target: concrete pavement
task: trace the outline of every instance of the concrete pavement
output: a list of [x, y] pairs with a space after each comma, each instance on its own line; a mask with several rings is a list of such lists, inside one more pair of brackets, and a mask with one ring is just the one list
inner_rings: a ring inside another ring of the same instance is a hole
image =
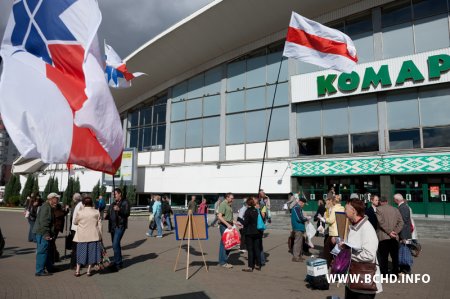
[[[328, 291], [311, 290], [305, 287], [306, 263], [291, 263], [291, 255], [287, 253], [287, 240], [288, 234], [287, 230], [268, 229], [264, 244], [268, 262], [261, 272], [245, 273], [240, 270], [246, 266], [246, 255], [235, 251], [229, 256], [234, 268], [227, 270], [217, 266], [219, 235], [217, 228], [210, 228], [210, 240], [202, 242], [210, 272], [205, 271], [197, 242], [191, 242], [191, 256], [190, 279], [185, 280], [186, 255], [184, 246], [177, 273], [173, 269], [179, 244], [172, 233], [161, 239], [145, 237], [147, 222], [142, 218], [132, 219], [122, 241], [125, 268], [116, 273], [97, 274], [90, 277], [83, 275], [78, 278], [74, 277], [74, 272], [70, 270], [59, 272], [50, 277], [34, 277], [35, 245], [26, 241], [28, 224], [21, 213], [0, 211], [0, 226], [6, 239], [6, 248], [4, 254], [0, 259], [0, 298], [172, 298], [303, 298], [314, 299], [325, 298], [330, 295], [337, 295], [344, 299], [344, 286], [331, 285]], [[450, 240], [440, 239], [421, 239], [423, 250], [421, 256], [414, 261], [413, 273], [430, 274], [431, 279], [430, 283], [404, 284], [383, 284], [384, 291], [376, 298], [448, 298], [450, 287], [448, 283], [450, 259], [448, 252]], [[64, 255], [64, 238], [58, 238], [57, 243], [60, 253]], [[110, 236], [105, 232], [105, 244], [112, 256]], [[323, 238], [315, 238], [314, 242], [319, 249]], [[64, 260], [60, 265], [66, 269], [68, 261]], [[317, 250], [313, 249], [312, 254], [318, 254]]]

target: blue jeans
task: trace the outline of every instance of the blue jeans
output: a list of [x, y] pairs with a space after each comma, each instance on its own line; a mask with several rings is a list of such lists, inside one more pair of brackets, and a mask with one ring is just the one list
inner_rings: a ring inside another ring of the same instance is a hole
[[226, 228], [224, 225], [220, 224], [219, 223], [220, 236], [221, 236], [220, 240], [219, 251], [219, 265], [223, 265], [227, 263], [228, 256], [230, 251], [226, 250], [225, 249], [222, 240], [222, 236]]
[[122, 266], [122, 260], [121, 245], [120, 243], [122, 238], [125, 231], [125, 228], [121, 227], [117, 228], [113, 228], [111, 232], [112, 244], [114, 255], [114, 264], [117, 266]]
[[35, 223], [35, 221], [31, 221], [28, 217], [29, 228], [28, 239], [29, 242], [36, 242], [36, 236], [33, 232], [33, 228]]
[[157, 215], [156, 217], [155, 215], [155, 219], [157, 227], [158, 236], [162, 236], [162, 228], [161, 219], [162, 221], [161, 215]]
[[52, 266], [48, 257], [49, 251], [49, 241], [45, 239], [43, 235], [36, 234], [37, 247], [36, 256], [36, 273], [43, 274], [46, 267], [48, 271]]
[[166, 224], [169, 230], [172, 230], [170, 215], [170, 213], [166, 214], [164, 216]]

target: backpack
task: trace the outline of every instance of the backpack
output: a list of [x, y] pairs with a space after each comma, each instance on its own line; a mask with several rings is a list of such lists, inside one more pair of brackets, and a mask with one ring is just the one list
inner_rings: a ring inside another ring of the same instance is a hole
[[310, 276], [308, 275], [305, 280], [308, 284], [308, 287], [314, 290], [327, 290], [329, 289], [329, 285], [326, 275], [316, 276], [317, 277]]

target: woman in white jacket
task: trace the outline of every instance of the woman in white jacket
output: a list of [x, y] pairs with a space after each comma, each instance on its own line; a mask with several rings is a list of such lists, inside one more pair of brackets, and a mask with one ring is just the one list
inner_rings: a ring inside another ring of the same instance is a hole
[[365, 206], [364, 202], [358, 199], [352, 199], [345, 205], [345, 213], [350, 222], [350, 224], [346, 246], [344, 243], [340, 243], [340, 247], [350, 246], [352, 250], [351, 258], [352, 262], [377, 263], [374, 282], [375, 280], [378, 291], [355, 290], [346, 286], [345, 293], [345, 299], [366, 299], [375, 298], [376, 293], [382, 292], [382, 286], [380, 282], [380, 271], [377, 259], [378, 239], [375, 231], [365, 214]]

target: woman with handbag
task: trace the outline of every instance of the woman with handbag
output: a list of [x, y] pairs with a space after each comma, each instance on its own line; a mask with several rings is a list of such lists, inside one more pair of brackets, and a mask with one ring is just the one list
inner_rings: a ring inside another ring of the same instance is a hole
[[[376, 293], [382, 292], [382, 286], [380, 282], [380, 270], [377, 264], [377, 259], [378, 239], [375, 231], [365, 214], [365, 205], [363, 201], [359, 199], [352, 199], [345, 205], [345, 213], [350, 222], [350, 225], [348, 233], [347, 242], [342, 242], [338, 245], [342, 248], [351, 248], [351, 260], [348, 275], [360, 275], [363, 279], [355, 283], [351, 281], [348, 282], [345, 291], [345, 299], [370, 299], [375, 298]], [[365, 281], [366, 275], [372, 276], [370, 282]]]
[[[248, 207], [245, 211], [243, 219], [243, 233], [245, 236], [245, 241], [248, 254], [248, 267], [241, 270], [247, 272], [253, 272], [253, 269], [260, 270], [261, 268], [261, 250], [260, 245], [262, 236], [261, 231], [264, 225], [261, 214], [255, 207], [255, 197], [251, 196], [247, 199], [246, 204]], [[258, 229], [258, 219], [259, 218], [260, 226]]]
[[79, 210], [73, 223], [78, 226], [74, 237], [74, 241], [77, 242], [77, 262], [75, 276], [80, 277], [80, 265], [88, 265], [87, 276], [91, 276], [91, 266], [100, 263], [102, 260], [102, 235], [101, 220], [99, 211], [95, 209], [93, 201], [91, 197], [86, 197], [82, 200], [84, 208]]

